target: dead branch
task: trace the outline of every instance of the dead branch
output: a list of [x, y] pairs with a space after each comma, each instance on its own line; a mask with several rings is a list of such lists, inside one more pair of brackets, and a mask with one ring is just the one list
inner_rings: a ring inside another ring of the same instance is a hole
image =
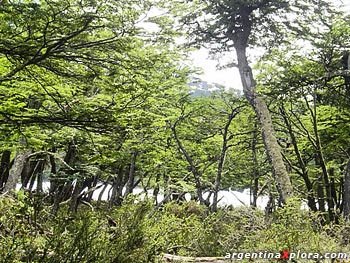
[[168, 254], [164, 254], [163, 256], [163, 260], [167, 262], [188, 262], [201, 263], [205, 262], [210, 263], [225, 263], [230, 262], [230, 259], [229, 259], [222, 257], [187, 257], [174, 255]]

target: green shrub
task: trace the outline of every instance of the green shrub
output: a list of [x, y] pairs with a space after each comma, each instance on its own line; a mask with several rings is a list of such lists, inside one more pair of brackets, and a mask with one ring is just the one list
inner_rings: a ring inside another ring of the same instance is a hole
[[349, 251], [349, 245], [341, 245], [341, 241], [348, 232], [347, 221], [337, 225], [322, 226], [319, 215], [306, 210], [300, 210], [300, 201], [294, 200], [282, 209], [276, 209], [268, 225], [265, 221], [264, 211], [245, 207], [230, 209], [222, 209], [215, 213], [210, 213], [206, 207], [190, 202], [181, 204], [170, 203], [158, 210], [154, 209], [153, 202], [148, 200], [140, 201], [130, 198], [124, 201], [122, 205], [113, 209], [93, 210], [89, 207], [80, 207], [77, 213], [72, 214], [68, 206], [62, 206], [57, 215], [53, 219], [49, 212], [51, 208], [43, 203], [43, 197], [29, 195], [21, 191], [14, 197], [0, 197], [0, 262], [23, 262], [46, 263], [65, 262], [73, 263], [77, 262], [112, 263], [147, 263], [158, 262], [164, 252], [187, 256], [224, 256], [228, 253], [239, 252], [254, 252], [265, 251], [277, 253], [283, 250], [324, 253], [325, 252]]
[[245, 240], [236, 251], [261, 252], [268, 251], [266, 252], [278, 253], [284, 250], [296, 253], [299, 251], [302, 253], [314, 253], [316, 252], [322, 254], [326, 252], [334, 252], [342, 250], [337, 239], [328, 235], [321, 223], [321, 217], [319, 214], [306, 210], [300, 209], [301, 203], [299, 200], [295, 199], [289, 202], [284, 208], [277, 209], [272, 216], [272, 221], [268, 224], [261, 225], [261, 227], [250, 233], [245, 235], [246, 236]]

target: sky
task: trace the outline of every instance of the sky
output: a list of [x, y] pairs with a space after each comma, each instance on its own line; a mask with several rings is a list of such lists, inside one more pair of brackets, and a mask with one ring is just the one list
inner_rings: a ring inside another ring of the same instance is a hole
[[[208, 58], [209, 54], [208, 50], [201, 48], [202, 49], [192, 52], [193, 66], [198, 67], [202, 69], [203, 73], [200, 78], [210, 83], [217, 83], [223, 85], [228, 88], [241, 89], [241, 83], [238, 70], [237, 68], [229, 68], [222, 70], [217, 70], [217, 66], [218, 62], [217, 60], [213, 60]], [[225, 60], [228, 64], [230, 61], [234, 61], [234, 51], [232, 51], [232, 54], [221, 59]]]
[[[198, 77], [210, 83], [217, 83], [223, 85], [227, 88], [242, 89], [239, 73], [237, 68], [230, 68], [223, 70], [217, 70], [216, 66], [219, 62], [216, 60], [208, 59], [209, 55], [208, 50], [202, 48], [202, 49], [192, 52], [192, 56], [193, 64], [196, 67], [202, 68], [203, 74]], [[350, 13], [350, 0], [333, 0], [343, 5], [342, 9]], [[234, 61], [234, 51], [232, 51], [232, 54], [228, 54], [225, 58], [220, 58], [221, 63], [223, 61], [227, 63]]]

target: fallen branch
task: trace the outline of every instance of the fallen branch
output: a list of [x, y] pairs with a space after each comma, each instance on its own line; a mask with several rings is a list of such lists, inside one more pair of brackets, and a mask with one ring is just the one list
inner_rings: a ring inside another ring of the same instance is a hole
[[204, 263], [206, 262], [211, 263], [225, 263], [230, 262], [230, 259], [229, 259], [222, 257], [189, 257], [179, 256], [168, 254], [164, 254], [163, 256], [163, 260], [164, 260], [167, 262], [185, 262]]

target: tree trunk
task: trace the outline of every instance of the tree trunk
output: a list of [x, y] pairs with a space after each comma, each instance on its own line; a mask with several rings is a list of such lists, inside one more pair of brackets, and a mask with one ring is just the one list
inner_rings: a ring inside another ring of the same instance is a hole
[[0, 191], [2, 190], [7, 181], [9, 176], [10, 164], [11, 151], [7, 150], [5, 150], [2, 154], [0, 166]]
[[349, 159], [346, 166], [344, 180], [344, 185], [343, 204], [343, 217], [347, 219], [349, 219], [350, 211], [350, 159]]
[[208, 201], [204, 199], [202, 191], [202, 186], [201, 179], [200, 179], [202, 175], [198, 168], [185, 148], [177, 134], [176, 125], [178, 124], [178, 120], [172, 127], [170, 127], [173, 133], [175, 140], [177, 143], [179, 150], [182, 152], [191, 168], [191, 173], [193, 174], [195, 182], [197, 196], [200, 204], [203, 205], [209, 205]]
[[259, 167], [257, 156], [257, 150], [256, 148], [258, 139], [257, 128], [255, 123], [254, 128], [254, 129], [252, 141], [252, 149], [251, 147], [253, 162], [253, 188], [251, 185], [251, 192], [253, 196], [253, 200], [252, 198], [250, 202], [253, 207], [257, 207], [258, 192], [259, 184], [259, 172], [258, 165]]
[[272, 170], [282, 202], [285, 203], [288, 198], [293, 194], [292, 184], [283, 160], [280, 147], [275, 136], [275, 133], [270, 114], [266, 104], [262, 97], [255, 91], [255, 81], [253, 77], [252, 71], [248, 63], [246, 53], [246, 43], [237, 43], [235, 46], [237, 57], [239, 70], [243, 87], [244, 94], [246, 98], [255, 111], [261, 127], [262, 137], [266, 151]]
[[[43, 190], [42, 174], [44, 170], [46, 162], [45, 156], [41, 156], [39, 155], [34, 160], [30, 162], [31, 164], [26, 166], [31, 166], [31, 168], [28, 172], [24, 177], [23, 181], [22, 186], [24, 189], [26, 187], [29, 191], [33, 191], [33, 188], [36, 181], [37, 183], [36, 188], [37, 192], [42, 192]], [[28, 185], [29, 182], [29, 187]]]
[[98, 196], [97, 201], [97, 207], [99, 207], [100, 206], [102, 202], [103, 196], [109, 185], [108, 182], [105, 182], [103, 187], [101, 191]]
[[243, 88], [244, 95], [254, 110], [260, 123], [262, 137], [267, 155], [271, 166], [273, 175], [280, 195], [280, 201], [284, 203], [293, 194], [293, 190], [290, 178], [283, 160], [280, 147], [277, 141], [269, 110], [261, 95], [256, 92], [256, 84], [252, 72], [252, 70], [248, 62], [246, 52], [249, 42], [253, 23], [251, 17], [252, 13], [255, 9], [249, 3], [240, 5], [240, 6], [236, 15], [239, 16], [239, 25], [234, 24], [226, 31], [226, 35], [233, 43], [237, 57], [237, 63]]
[[290, 120], [287, 115], [285, 109], [281, 105], [280, 110], [281, 114], [288, 131], [294, 151], [295, 154], [297, 158], [297, 162], [299, 166], [300, 169], [295, 169], [297, 173], [301, 176], [304, 181], [305, 185], [307, 189], [307, 193], [308, 205], [312, 211], [318, 211], [315, 199], [315, 193], [313, 187], [313, 185], [310, 179], [308, 174], [308, 170], [298, 146], [296, 137], [291, 124]]
[[134, 187], [135, 171], [136, 161], [139, 151], [137, 148], [132, 155], [129, 171], [128, 182], [127, 180], [125, 194], [124, 196], [126, 197], [130, 194], [132, 194]]
[[[4, 188], [4, 192], [13, 192], [16, 188], [16, 184], [17, 184], [26, 163], [28, 155], [31, 153], [31, 150], [25, 149], [21, 149], [19, 150], [18, 150], [12, 166], [9, 172], [8, 180], [5, 184]], [[21, 144], [23, 145], [22, 141]]]
[[334, 168], [330, 168], [329, 170], [330, 182], [330, 187], [331, 197], [333, 201], [334, 209], [336, 210], [340, 207], [337, 207], [338, 200], [336, 188], [335, 178], [334, 171], [335, 173]]
[[[311, 115], [315, 139], [313, 143], [316, 151], [316, 162], [320, 167], [322, 171], [322, 177], [326, 193], [326, 199], [328, 208], [328, 212], [329, 220], [332, 221], [335, 219], [334, 206], [334, 201], [332, 196], [332, 192], [330, 178], [327, 168], [325, 159], [323, 154], [323, 150], [320, 137], [319, 135], [317, 121], [317, 106], [315, 102], [313, 106], [313, 107], [309, 104], [307, 99], [305, 97], [305, 101]], [[315, 97], [313, 101], [316, 101]], [[313, 92], [316, 93], [316, 91]]]
[[321, 212], [325, 212], [326, 210], [325, 201], [324, 190], [323, 183], [319, 181], [317, 183], [317, 191], [318, 201], [319, 211]]
[[218, 195], [220, 188], [222, 177], [222, 173], [225, 161], [226, 155], [228, 148], [228, 142], [229, 138], [228, 137], [229, 129], [233, 119], [238, 113], [238, 110], [236, 113], [236, 109], [233, 109], [231, 113], [228, 116], [228, 118], [223, 131], [222, 138], [222, 144], [220, 156], [218, 164], [217, 173], [215, 180], [214, 187], [214, 193], [213, 200], [212, 209], [215, 213], [217, 211], [218, 199]]
[[[69, 177], [67, 176], [67, 178], [52, 178], [55, 182], [55, 187], [52, 192], [53, 196], [53, 204], [51, 212], [51, 216], [54, 217], [57, 213], [59, 209], [60, 203], [64, 200], [68, 199], [71, 195], [73, 191], [73, 179], [68, 178]], [[74, 163], [75, 159], [76, 159], [77, 151], [75, 144], [74, 139], [69, 142], [68, 147], [65, 158], [64, 157], [64, 162], [70, 165]], [[69, 175], [69, 174], [73, 172], [74, 171], [66, 171], [62, 169], [60, 177], [64, 175]]]
[[[98, 189], [100, 187], [97, 187], [98, 181], [99, 176], [97, 175], [92, 178], [91, 177], [91, 182], [89, 183], [88, 190], [92, 188], [94, 188]], [[91, 202], [95, 189], [94, 191], [90, 191], [86, 197], [86, 201], [89, 202]]]
[[115, 205], [120, 206], [122, 203], [122, 193], [124, 185], [124, 179], [123, 181], [124, 175], [124, 170], [121, 166], [118, 170], [118, 173], [116, 178], [113, 178], [112, 183], [112, 187], [111, 185], [112, 191], [111, 196], [109, 202], [109, 208], [111, 208]]
[[[50, 184], [49, 191], [50, 201], [54, 202], [53, 201], [53, 197], [58, 184], [57, 183], [55, 179], [56, 173], [57, 175], [57, 170], [56, 163], [55, 159], [53, 155], [50, 155], [49, 158], [51, 169], [49, 178]], [[56, 150], [55, 147], [52, 151], [53, 152], [57, 151]]]
[[76, 213], [77, 211], [78, 206], [79, 202], [79, 198], [80, 194], [84, 187], [83, 185], [83, 181], [82, 180], [78, 178], [76, 181], [74, 188], [74, 190], [72, 192], [70, 203], [70, 209], [72, 213]]

